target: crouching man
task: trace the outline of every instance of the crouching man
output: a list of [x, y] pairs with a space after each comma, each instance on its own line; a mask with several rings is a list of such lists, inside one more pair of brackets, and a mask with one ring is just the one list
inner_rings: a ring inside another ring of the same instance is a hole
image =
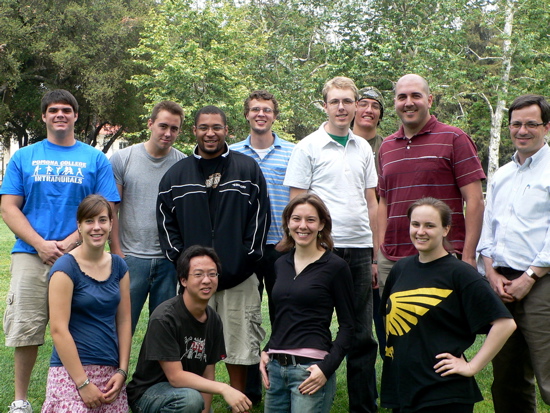
[[252, 404], [244, 394], [226, 384], [214, 381], [215, 363], [225, 358], [225, 349], [221, 319], [208, 305], [209, 300], [217, 290], [218, 282], [218, 275], [221, 271], [220, 259], [212, 248], [195, 245], [187, 249], [179, 258], [177, 268], [180, 290], [177, 296], [162, 303], [155, 309], [150, 318], [148, 328], [140, 352], [136, 369], [132, 380], [127, 387], [129, 403], [134, 413], [176, 412], [183, 413], [191, 413], [210, 412], [212, 394], [220, 394], [231, 407], [233, 412], [243, 412], [249, 409]]

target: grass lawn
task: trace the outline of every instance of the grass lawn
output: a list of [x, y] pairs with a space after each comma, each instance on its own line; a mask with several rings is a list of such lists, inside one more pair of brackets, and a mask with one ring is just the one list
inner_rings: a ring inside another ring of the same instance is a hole
[[[52, 346], [52, 341], [48, 331], [45, 345], [40, 349], [37, 364], [34, 369], [29, 392], [29, 399], [33, 406], [35, 412], [39, 412], [44, 398], [47, 373]], [[0, 219], [0, 298], [0, 313], [4, 314], [5, 304], [5, 297], [9, 289], [10, 273], [10, 252], [14, 241], [13, 234]], [[7, 411], [7, 407], [13, 400], [14, 393], [13, 382], [13, 349], [0, 345], [0, 412]], [[477, 404], [475, 408], [475, 413], [491, 413], [493, 409], [490, 392], [490, 386], [492, 379], [492, 371], [490, 365], [476, 376], [485, 400]], [[338, 413], [348, 411], [348, 406], [346, 386], [345, 366], [343, 364], [337, 372], [337, 380], [338, 384], [336, 396], [332, 411]], [[130, 367], [130, 372], [133, 372], [139, 351], [140, 345], [146, 330], [147, 315], [144, 310], [133, 339]], [[215, 412], [224, 413], [228, 412], [225, 402], [220, 396], [215, 396], [213, 407]], [[216, 373], [218, 380], [228, 382], [227, 372], [223, 363], [218, 363]], [[550, 412], [550, 407], [545, 405], [538, 397], [538, 412]], [[470, 359], [482, 343], [479, 337], [474, 346], [470, 350], [468, 356]], [[263, 412], [263, 405], [260, 405], [251, 410], [255, 413]], [[267, 321], [267, 304], [262, 309], [264, 315], [263, 319]], [[380, 358], [377, 362], [378, 381], [381, 367]], [[3, 329], [0, 333], [0, 340], [3, 344]], [[391, 412], [381, 408], [379, 412]], [[269, 324], [263, 327], [269, 330]]]

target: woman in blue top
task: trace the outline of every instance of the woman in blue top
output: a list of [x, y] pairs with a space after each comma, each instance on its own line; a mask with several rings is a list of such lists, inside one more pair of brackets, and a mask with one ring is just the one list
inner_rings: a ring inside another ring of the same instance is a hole
[[99, 195], [89, 195], [80, 204], [77, 211], [78, 230], [82, 239], [82, 244], [56, 261], [50, 272], [49, 297], [50, 329], [55, 347], [51, 359], [48, 377], [46, 399], [41, 412], [86, 412], [93, 408], [100, 412], [126, 413], [128, 409], [125, 387], [131, 343], [131, 328], [129, 278], [125, 262], [117, 256], [104, 251], [112, 228], [112, 211], [107, 200]]

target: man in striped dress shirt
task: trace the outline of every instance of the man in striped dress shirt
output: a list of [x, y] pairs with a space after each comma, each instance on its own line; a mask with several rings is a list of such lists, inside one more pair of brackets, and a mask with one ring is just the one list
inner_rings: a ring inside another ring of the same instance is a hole
[[[289, 187], [283, 185], [288, 162], [295, 144], [280, 138], [271, 129], [279, 113], [278, 102], [272, 94], [264, 90], [255, 90], [247, 97], [244, 103], [244, 115], [250, 125], [250, 134], [245, 140], [231, 145], [230, 149], [250, 156], [258, 163], [265, 177], [271, 205], [271, 225], [268, 232], [266, 249], [264, 256], [259, 262], [255, 272], [260, 282], [260, 295], [263, 291], [264, 283], [268, 298], [270, 321], [273, 321], [273, 309], [271, 299], [271, 293], [275, 280], [274, 263], [283, 254], [277, 246], [284, 235], [282, 228], [282, 213], [289, 200]], [[259, 365], [253, 365], [248, 368], [247, 388], [245, 393], [255, 404], [261, 400], [261, 378], [259, 372]]]
[[390, 269], [397, 260], [417, 253], [409, 237], [408, 207], [416, 200], [426, 196], [435, 197], [447, 203], [453, 211], [452, 230], [448, 238], [456, 254], [464, 261], [476, 267], [475, 254], [481, 231], [484, 207], [481, 181], [485, 178], [477, 153], [476, 145], [468, 135], [460, 129], [440, 122], [430, 112], [433, 98], [426, 80], [417, 74], [407, 74], [396, 83], [394, 102], [396, 112], [403, 123], [397, 132], [384, 139], [379, 152], [379, 191], [378, 226], [381, 252], [378, 256], [378, 270], [381, 295]]

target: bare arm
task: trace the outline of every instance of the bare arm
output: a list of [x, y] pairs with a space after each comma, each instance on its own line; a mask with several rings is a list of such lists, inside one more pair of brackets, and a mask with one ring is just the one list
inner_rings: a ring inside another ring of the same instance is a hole
[[[131, 332], [131, 317], [130, 294], [130, 286], [129, 273], [127, 272], [120, 281], [120, 302], [117, 310], [116, 319], [116, 325], [119, 344], [119, 368], [128, 373], [128, 369], [131, 346], [132, 333]], [[108, 403], [114, 402], [118, 396], [127, 378], [117, 372], [109, 381], [106, 386], [107, 390], [105, 394], [105, 398]]]
[[[536, 281], [536, 280], [530, 277], [524, 272], [521, 276], [509, 282], [509, 284], [504, 287], [506, 292], [512, 296], [516, 300], [522, 300], [531, 290]], [[535, 273], [539, 278], [547, 274], [550, 268], [542, 267], [538, 267], [531, 265], [530, 267]]]
[[[120, 203], [116, 203], [110, 202], [111, 207], [113, 212], [113, 216], [112, 229], [110, 236], [110, 251], [115, 254], [123, 258], [125, 257], [121, 249], [120, 243], [119, 222], [118, 216], [120, 205]], [[123, 198], [122, 197], [123, 189], [122, 185], [117, 184], [117, 189], [122, 203]]]
[[303, 189], [294, 187], [290, 187], [290, 191], [289, 200], [291, 200], [297, 196], [303, 193], [307, 193], [307, 189]]
[[[378, 218], [378, 203], [375, 188], [367, 188], [365, 191], [365, 196], [367, 203], [368, 212], [370, 225], [373, 239], [373, 260], [377, 260], [378, 251], [379, 247]], [[373, 263], [372, 272], [373, 286], [378, 284], [378, 265]]]
[[[27, 218], [21, 211], [24, 199], [22, 196], [12, 195], [2, 195], [0, 207], [3, 219], [13, 233], [19, 238], [36, 249], [39, 256], [45, 264], [52, 265], [64, 252], [63, 248], [64, 244], [60, 243], [56, 240], [52, 240], [48, 241], [43, 239], [30, 224]], [[73, 232], [69, 237], [75, 237]]]
[[[67, 274], [58, 271], [52, 275], [49, 286], [49, 297], [50, 329], [53, 341], [62, 363], [77, 387], [81, 385], [87, 380], [87, 375], [82, 366], [74, 340], [69, 330], [69, 323], [71, 312], [71, 304], [73, 293], [73, 283]], [[97, 407], [106, 402], [103, 394], [94, 383], [90, 383], [78, 391], [85, 405], [90, 408]]]
[[453, 374], [459, 374], [466, 377], [473, 376], [483, 369], [495, 356], [503, 346], [516, 328], [516, 324], [512, 318], [500, 318], [491, 323], [492, 326], [483, 344], [477, 353], [470, 362], [466, 362], [463, 356], [459, 358], [455, 357], [449, 353], [443, 353], [436, 356], [437, 359], [442, 359], [434, 367], [436, 373], [441, 373], [441, 377]]
[[180, 361], [159, 361], [160, 364], [170, 384], [174, 387], [178, 388], [185, 387], [194, 389], [202, 393], [220, 394], [231, 407], [234, 412], [242, 412], [251, 408], [252, 404], [250, 400], [242, 393], [227, 384], [214, 381], [184, 370]]
[[[208, 380], [215, 381], [215, 365], [208, 365], [205, 370], [203, 374], [203, 377]], [[213, 397], [211, 393], [207, 393], [203, 392], [202, 395], [204, 399], [205, 403], [205, 407], [203, 411], [203, 413], [210, 413], [210, 409], [212, 402]]]
[[465, 215], [465, 239], [462, 260], [470, 264], [475, 268], [477, 268], [475, 257], [477, 245], [478, 244], [482, 228], [484, 208], [484, 204], [481, 181], [479, 180], [459, 188], [466, 204]]
[[380, 246], [384, 244], [385, 233], [387, 226], [387, 205], [385, 197], [380, 197], [378, 207], [377, 217], [378, 235], [378, 240]]
[[511, 283], [507, 278], [497, 272], [493, 267], [493, 262], [492, 258], [486, 257], [482, 255], [482, 257], [484, 264], [486, 276], [490, 284], [493, 289], [501, 299], [504, 303], [513, 302], [514, 298], [508, 293], [506, 291], [505, 287]]

